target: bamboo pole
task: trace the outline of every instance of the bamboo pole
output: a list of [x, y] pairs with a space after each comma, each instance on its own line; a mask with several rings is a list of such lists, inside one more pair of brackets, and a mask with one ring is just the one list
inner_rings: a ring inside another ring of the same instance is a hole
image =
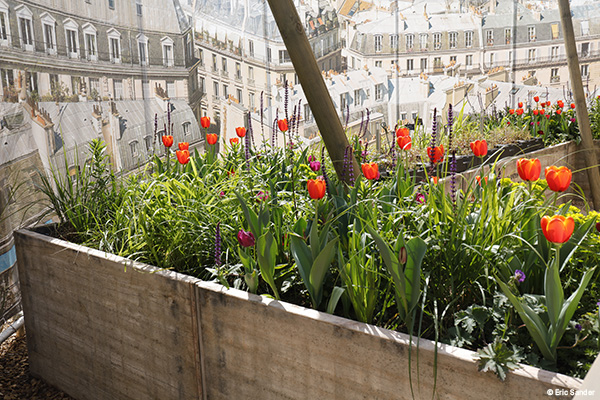
[[[349, 143], [337, 114], [336, 110], [318, 66], [303, 26], [292, 0], [268, 0], [272, 12], [295, 70], [320, 132], [339, 179], [347, 181], [347, 177], [343, 177], [344, 154]], [[358, 164], [352, 154], [351, 158], [356, 175], [359, 170]]]
[[574, 33], [569, 0], [558, 0], [559, 10], [564, 40], [570, 79], [572, 85], [575, 101], [577, 118], [582, 142], [583, 154], [585, 160], [592, 197], [594, 209], [600, 210], [600, 174], [598, 170], [598, 163], [595, 151], [586, 102], [581, 76]]

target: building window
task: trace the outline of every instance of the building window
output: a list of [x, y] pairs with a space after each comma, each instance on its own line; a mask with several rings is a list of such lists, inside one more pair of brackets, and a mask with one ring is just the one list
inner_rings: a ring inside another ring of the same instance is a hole
[[343, 114], [345, 112], [347, 103], [347, 93], [343, 93], [341, 94], [340, 95], [340, 110]]
[[397, 34], [393, 34], [391, 35], [390, 36], [390, 47], [393, 51], [398, 50], [398, 36]]
[[489, 66], [490, 68], [494, 66], [495, 59], [495, 55], [494, 53], [490, 53], [489, 56]]
[[420, 49], [423, 50], [427, 50], [428, 42], [428, 35], [426, 34], [420, 34]]
[[219, 96], [219, 86], [218, 82], [213, 82], [213, 86], [214, 96], [218, 98]]
[[27, 72], [26, 78], [29, 86], [29, 92], [38, 92], [38, 76], [36, 72]]
[[96, 30], [91, 24], [87, 24], [83, 26], [83, 27], [86, 58], [91, 61], [97, 61], [97, 41]]
[[217, 65], [217, 58], [216, 54], [212, 54], [212, 68], [213, 72], [216, 72], [218, 70]]
[[137, 16], [142, 16], [142, 1], [140, 0], [136, 0], [136, 12]]
[[487, 30], [486, 33], [486, 42], [488, 46], [493, 46], [494, 40], [493, 30]]
[[536, 49], [529, 49], [528, 52], [528, 62], [531, 63], [535, 62], [536, 60]]
[[140, 34], [137, 36], [138, 46], [139, 61], [142, 66], [148, 65], [148, 42], [147, 38], [144, 34]]
[[251, 92], [249, 94], [249, 105], [250, 109], [254, 110], [256, 106], [255, 105], [255, 94]]
[[2, 9], [0, 9], [0, 44], [7, 45], [8, 45], [9, 28], [8, 19], [7, 14], [8, 16], [7, 8], [6, 10]]
[[129, 143], [130, 147], [131, 155], [133, 157], [137, 157], [138, 155], [138, 147], [137, 149], [138, 142], [139, 141], [135, 140]]
[[408, 59], [407, 62], [407, 66], [406, 68], [408, 72], [412, 72], [413, 70], [413, 59]]
[[254, 80], [254, 70], [252, 66], [248, 66], [248, 79], [253, 80]]
[[558, 24], [551, 24], [552, 38], [554, 40], [558, 39], [559, 37], [559, 29]]
[[199, 85], [200, 91], [201, 93], [205, 93], [205, 77], [201, 76], [199, 78]]
[[267, 47], [267, 62], [272, 62], [272, 52], [270, 47]]
[[114, 0], [108, 0], [108, 4], [109, 8], [114, 10], [115, 7]]
[[377, 101], [381, 101], [383, 98], [383, 86], [382, 84], [379, 84], [375, 85], [375, 100]]
[[148, 135], [144, 137], [144, 140], [147, 152], [151, 152], [153, 149], [153, 140], [152, 136]]
[[557, 59], [559, 55], [559, 46], [552, 46], [551, 49], [551, 59]]
[[34, 51], [34, 36], [32, 18], [32, 13], [27, 7], [23, 6], [21, 8], [17, 7], [17, 12], [16, 12], [18, 24], [21, 45], [24, 50], [30, 51]]
[[584, 64], [582, 65], [581, 66], [581, 74], [582, 78], [589, 78], [589, 66], [588, 64]]
[[381, 68], [382, 66], [382, 62], [381, 60], [377, 60], [376, 62], [375, 60], [375, 67], [377, 67]]
[[458, 48], [457, 47], [457, 36], [458, 36], [457, 32], [450, 32], [449, 35], [449, 48], [452, 49]]
[[169, 96], [171, 98], [175, 98], [176, 96], [175, 81], [169, 80], [171, 81], [166, 81], [166, 90], [167, 96]]
[[378, 35], [374, 35], [374, 46], [375, 52], [381, 52], [382, 50], [382, 35], [376, 34]]
[[240, 80], [242, 79], [241, 70], [241, 64], [238, 62], [236, 62], [235, 67], [235, 75], [236, 79]]
[[590, 52], [590, 46], [589, 42], [587, 42], [581, 44], [581, 57], [588, 57]]
[[361, 106], [362, 104], [362, 97], [360, 91], [360, 89], [356, 89], [355, 91], [354, 89], [354, 102], [355, 106]]
[[451, 56], [450, 57], [450, 62], [451, 64], [455, 64], [457, 59], [457, 56], [455, 55]]
[[190, 129], [191, 123], [187, 121], [183, 123], [182, 126], [184, 136], [187, 136], [191, 134]]
[[528, 28], [528, 41], [531, 42], [535, 42], [536, 38], [535, 27], [533, 26], [529, 27]]
[[433, 42], [434, 50], [438, 50], [441, 49], [441, 33], [434, 33], [433, 36]]
[[434, 60], [434, 68], [441, 68], [442, 66], [441, 57], [435, 57]]
[[412, 34], [408, 34], [405, 36], [406, 42], [406, 51], [412, 51], [414, 47], [414, 35]]
[[227, 59], [224, 57], [222, 57], [222, 70], [223, 72], [227, 72]]
[[114, 91], [113, 96], [115, 100], [122, 100], [123, 98], [123, 83], [121, 79], [113, 79], [113, 89]]
[[79, 56], [78, 52], [79, 48], [78, 26], [72, 19], [68, 19], [64, 22], [66, 42], [67, 52], [67, 56], [70, 58], [78, 58]]
[[473, 56], [471, 55], [466, 55], [465, 64], [467, 66], [472, 66], [473, 62]]
[[165, 37], [161, 39], [163, 58], [163, 65], [166, 67], [170, 67], [174, 66], [174, 54], [173, 45], [174, 43], [172, 39], [168, 37]]
[[427, 58], [421, 58], [420, 61], [420, 68], [422, 72], [425, 72], [427, 69]]
[[254, 55], [254, 44], [252, 40], [248, 40], [248, 49], [249, 55], [253, 57]]
[[291, 60], [287, 51], [288, 50], [279, 50], [279, 62], [282, 63], [291, 62]]
[[559, 73], [558, 75], [559, 69], [557, 68], [552, 68], [551, 71], [551, 76], [550, 80], [552, 84], [553, 83], [560, 82], [560, 78]]
[[238, 102], [242, 105], [243, 99], [242, 95], [243, 97], [242, 90], [240, 89], [236, 89], [236, 93]]
[[512, 42], [512, 28], [505, 28], [504, 33], [505, 40], [505, 44], [511, 44]]
[[468, 47], [472, 47], [473, 43], [473, 32], [471, 31], [466, 31], [465, 34], [465, 46]]
[[112, 63], [120, 63], [121, 61], [120, 34], [115, 28], [108, 30], [107, 34], [109, 39], [109, 45], [110, 59]]
[[229, 95], [228, 90], [228, 86], [224, 84], [223, 87], [223, 97], [226, 99], [228, 99]]

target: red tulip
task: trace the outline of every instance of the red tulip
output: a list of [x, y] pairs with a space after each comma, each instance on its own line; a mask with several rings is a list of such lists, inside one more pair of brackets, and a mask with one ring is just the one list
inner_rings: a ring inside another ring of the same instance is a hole
[[545, 110], [544, 109], [540, 109], [539, 112], [542, 116], [543, 115], [545, 114]]
[[324, 180], [320, 178], [315, 179], [309, 179], [307, 183], [307, 189], [310, 197], [317, 200], [323, 198], [326, 192], [326, 184]]
[[526, 181], [534, 181], [538, 180], [541, 172], [541, 164], [539, 159], [528, 159], [522, 158], [517, 161], [517, 170], [520, 178]]
[[519, 102], [518, 105], [519, 108], [522, 108], [523, 107], [523, 103], [521, 102]]
[[177, 150], [176, 153], [177, 158], [180, 163], [186, 165], [189, 161], [190, 154], [188, 150]]
[[562, 192], [566, 190], [569, 186], [571, 182], [572, 177], [572, 173], [570, 169], [564, 166], [559, 167], [553, 166], [549, 166], [545, 168], [545, 174], [548, 186], [552, 191], [558, 192]]
[[546, 115], [546, 118], [549, 119], [550, 119], [550, 115]]
[[534, 98], [533, 98], [536, 103], [540, 102], [539, 101], [539, 96], [534, 96]]
[[217, 134], [211, 133], [213, 134], [208, 134], [206, 135], [206, 139], [209, 145], [213, 145], [217, 142], [218, 138]]
[[251, 231], [246, 232], [243, 229], [238, 232], [237, 237], [238, 243], [243, 247], [250, 247], [255, 245], [255, 238]]
[[487, 142], [484, 140], [478, 140], [474, 142], [471, 142], [470, 145], [471, 149], [476, 157], [483, 157], [487, 155], [488, 149]]
[[567, 242], [570, 238], [574, 230], [575, 223], [572, 217], [567, 217], [560, 215], [553, 216], [544, 216], [541, 221], [542, 232], [548, 241], [553, 243], [560, 244]]
[[431, 180], [433, 184], [438, 184], [439, 180], [440, 179], [436, 176], [433, 176]]
[[205, 116], [201, 118], [201, 124], [202, 128], [203, 128], [207, 129], [210, 125], [210, 118]]
[[509, 109], [509, 112], [512, 116], [515, 112], [515, 110], [513, 109]]
[[179, 142], [178, 145], [179, 149], [182, 150], [189, 150], [189, 143], [187, 142]]
[[533, 113], [536, 117], [537, 116], [539, 112], [536, 108], [534, 111], [533, 109]]
[[237, 138], [232, 138], [229, 140], [231, 145], [233, 145], [231, 146], [235, 145], [239, 143], [239, 138], [235, 137]]
[[548, 107], [552, 104], [551, 103], [549, 100], [546, 102], [546, 106]]
[[537, 134], [538, 132], [538, 135], [543, 135], [544, 133], [544, 131], [542, 130], [538, 130]]
[[170, 148], [173, 144], [174, 140], [172, 135], [163, 135], [162, 137], [162, 141], [165, 147]]
[[398, 136], [397, 139], [398, 146], [403, 150], [410, 150], [412, 146], [412, 141], [410, 136]]
[[562, 111], [561, 109], [557, 109], [556, 112], [557, 115], [559, 115], [563, 112]]
[[236, 135], [240, 138], [241, 138], [245, 137], [246, 133], [246, 128], [244, 127], [237, 127], [235, 128], [236, 132]]
[[[480, 187], [481, 185], [481, 178], [480, 176], [476, 176], [476, 179], [479, 185]], [[486, 177], [488, 176], [484, 177], [484, 183], [487, 184], [488, 182], [488, 177]]]
[[378, 164], [376, 163], [362, 163], [361, 166], [363, 173], [366, 178], [370, 180], [375, 179], [379, 177]]
[[571, 109], [575, 109], [575, 107], [576, 107], [574, 103], [571, 103], [570, 105]]
[[443, 145], [440, 145], [440, 146], [432, 148], [431, 147], [427, 147], [427, 153], [430, 160], [433, 164], [435, 164], [442, 161], [444, 157], [444, 149]]
[[558, 100], [557, 103], [557, 104], [559, 108], [563, 108], [564, 106], [564, 102], [562, 100]]
[[280, 131], [285, 132], [288, 130], [288, 124], [287, 119], [281, 119], [279, 120], [278, 121], [278, 126], [280, 130]]
[[525, 111], [521, 108], [518, 108], [516, 111], [517, 115], [519, 115], [519, 116], [523, 114], [524, 112]]
[[401, 127], [403, 128], [398, 128], [396, 131], [396, 137], [409, 136], [409, 129], [405, 127]]

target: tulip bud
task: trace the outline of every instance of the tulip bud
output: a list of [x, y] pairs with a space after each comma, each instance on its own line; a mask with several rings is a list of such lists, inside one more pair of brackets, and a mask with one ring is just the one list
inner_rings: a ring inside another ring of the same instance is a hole
[[407, 251], [405, 247], [406, 246], [402, 246], [399, 253], [399, 261], [402, 265], [406, 264], [407, 260]]

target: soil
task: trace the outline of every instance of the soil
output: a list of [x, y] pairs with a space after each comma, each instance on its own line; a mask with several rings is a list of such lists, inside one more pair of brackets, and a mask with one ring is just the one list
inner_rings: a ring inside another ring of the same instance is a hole
[[32, 400], [36, 399], [69, 400], [73, 400], [73, 398], [41, 380], [33, 377], [29, 372], [28, 356], [25, 336], [17, 338], [17, 334], [13, 334], [12, 336], [0, 345], [0, 399], [9, 400]]

